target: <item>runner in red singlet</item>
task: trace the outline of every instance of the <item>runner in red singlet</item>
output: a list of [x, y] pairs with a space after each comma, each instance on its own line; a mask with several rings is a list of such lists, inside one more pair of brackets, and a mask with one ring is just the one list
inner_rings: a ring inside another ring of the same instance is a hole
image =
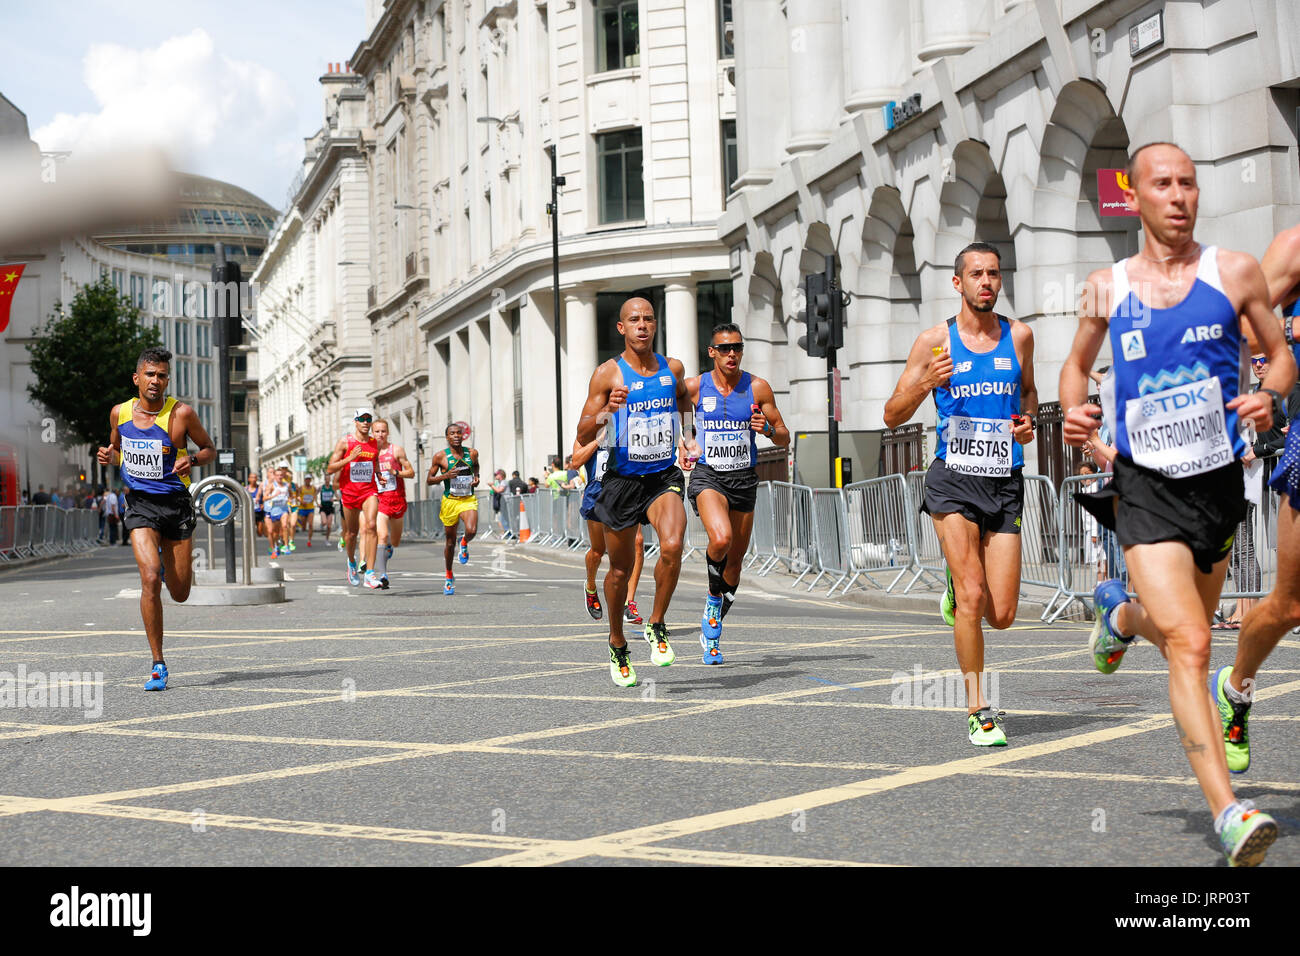
[[[355, 433], [338, 440], [327, 469], [327, 475], [339, 474], [339, 495], [342, 506], [342, 523], [347, 559], [349, 584], [356, 586], [361, 583], [361, 575], [365, 575], [367, 588], [376, 589], [381, 586], [373, 570], [376, 558], [376, 537], [377, 491], [374, 479], [378, 450], [370, 434], [374, 414], [368, 406], [357, 408], [354, 416]], [[361, 563], [359, 570], [356, 561], [358, 535], [360, 535]]]
[[376, 479], [378, 494], [376, 568], [381, 588], [388, 589], [387, 562], [400, 542], [404, 516], [408, 507], [404, 483], [404, 478], [414, 478], [415, 471], [402, 446], [389, 443], [389, 423], [381, 418], [373, 423], [372, 430], [378, 451]]

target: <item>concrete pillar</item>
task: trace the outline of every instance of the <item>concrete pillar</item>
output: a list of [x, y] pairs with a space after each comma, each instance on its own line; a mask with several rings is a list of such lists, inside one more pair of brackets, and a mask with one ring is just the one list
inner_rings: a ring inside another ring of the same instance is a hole
[[844, 107], [850, 113], [880, 106], [899, 97], [902, 88], [910, 78], [911, 43], [908, 5], [897, 0], [845, 0], [843, 5], [845, 21], [845, 81], [848, 92]]
[[490, 475], [489, 466], [493, 461], [491, 453], [494, 433], [492, 412], [496, 391], [493, 386], [488, 319], [471, 322], [469, 326], [469, 386], [467, 396], [471, 426], [474, 432], [471, 444], [480, 451], [480, 464], [484, 471], [485, 476]]
[[506, 313], [499, 308], [495, 300], [488, 319], [491, 359], [492, 394], [491, 415], [493, 434], [492, 458], [496, 468], [503, 468], [508, 474], [519, 466], [514, 463], [514, 402], [513, 358], [511, 332]]
[[789, 92], [790, 137], [786, 146], [787, 153], [795, 156], [816, 151], [829, 142], [836, 128], [843, 104], [842, 31], [839, 0], [788, 0], [787, 11], [790, 47], [788, 76]]
[[993, 0], [921, 0], [922, 23], [921, 44], [916, 56], [924, 62], [964, 52], [989, 37], [993, 18]]
[[586, 398], [589, 382], [597, 364], [597, 287], [590, 285], [579, 285], [563, 292], [565, 316], [565, 354], [563, 426], [566, 443], [571, 443], [576, 433], [578, 420]]
[[529, 294], [521, 313], [521, 336], [525, 367], [524, 390], [524, 459], [518, 466], [522, 477], [534, 476], [542, 478], [538, 472], [549, 456], [555, 455], [556, 416], [559, 412], [555, 377], [554, 354], [555, 330], [552, 312], [552, 293], [549, 286]]
[[669, 279], [665, 284], [665, 317], [666, 345], [668, 356], [679, 359], [683, 363], [686, 377], [693, 377], [699, 375], [697, 292], [697, 282], [692, 278]]
[[735, 65], [738, 159], [740, 175], [735, 187], [742, 190], [757, 188], [772, 180], [785, 158], [782, 146], [787, 137], [788, 111], [784, 106], [789, 93], [787, 74], [789, 40], [780, 0], [746, 0], [733, 6], [735, 37]]

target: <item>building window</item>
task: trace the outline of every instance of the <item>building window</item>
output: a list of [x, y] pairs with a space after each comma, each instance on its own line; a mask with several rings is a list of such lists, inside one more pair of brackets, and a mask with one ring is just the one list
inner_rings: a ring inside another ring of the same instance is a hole
[[633, 68], [639, 66], [639, 33], [638, 0], [596, 0], [596, 41], [597, 59], [596, 72]]
[[719, 56], [724, 59], [734, 57], [734, 45], [728, 41], [726, 35], [726, 23], [733, 22], [732, 11], [733, 4], [731, 0], [717, 0], [718, 14]]
[[145, 305], [145, 277], [132, 274], [129, 279], [130, 297], [131, 304], [140, 309], [144, 309]]
[[198, 357], [205, 358], [210, 357], [210, 327], [205, 324], [198, 324], [196, 327], [196, 353]]
[[721, 127], [721, 137], [723, 168], [723, 198], [730, 194], [733, 185], [739, 177], [736, 129], [736, 120], [722, 120]]
[[715, 281], [703, 281], [698, 283], [696, 293], [699, 369], [711, 370], [713, 363], [708, 354], [708, 348], [712, 340], [712, 329], [719, 324], [732, 322], [732, 314], [734, 302], [731, 279]]
[[642, 174], [642, 133], [640, 129], [632, 129], [597, 136], [600, 198], [600, 223], [609, 223], [645, 219], [644, 188]]
[[114, 268], [111, 272], [111, 277], [113, 286], [119, 295], [124, 295], [125, 291], [124, 287], [125, 281], [123, 270]]

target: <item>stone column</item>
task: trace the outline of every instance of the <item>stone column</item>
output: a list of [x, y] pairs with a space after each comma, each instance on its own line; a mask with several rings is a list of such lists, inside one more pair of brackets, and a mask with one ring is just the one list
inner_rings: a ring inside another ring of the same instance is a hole
[[881, 106], [899, 97], [902, 88], [910, 78], [911, 47], [908, 5], [897, 0], [850, 0], [844, 4], [845, 26], [845, 81], [848, 91], [844, 109], [853, 112]]
[[921, 0], [922, 22], [921, 44], [916, 56], [924, 62], [964, 52], [989, 37], [993, 16], [993, 0]]
[[829, 142], [836, 128], [843, 103], [842, 87], [843, 81], [842, 58], [843, 42], [839, 0], [788, 0], [787, 13], [789, 32], [789, 96], [790, 136], [786, 146], [787, 154], [798, 155], [814, 152]]
[[786, 33], [780, 0], [745, 0], [734, 6], [736, 107], [739, 178], [736, 185], [741, 190], [758, 188], [774, 177], [785, 157], [782, 146], [787, 137], [788, 110], [784, 106], [790, 91], [787, 76], [789, 39]]
[[576, 433], [578, 419], [586, 399], [589, 382], [598, 362], [597, 348], [596, 305], [597, 286], [583, 284], [563, 291], [565, 318], [565, 351], [563, 427], [566, 440], [570, 442]]
[[665, 284], [665, 316], [666, 346], [668, 355], [678, 359], [683, 363], [686, 377], [693, 377], [699, 374], [698, 340], [697, 283], [693, 277], [669, 279]]

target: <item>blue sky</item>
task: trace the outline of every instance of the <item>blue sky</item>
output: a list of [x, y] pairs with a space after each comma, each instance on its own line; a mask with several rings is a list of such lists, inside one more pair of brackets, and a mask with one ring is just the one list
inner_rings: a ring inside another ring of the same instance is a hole
[[279, 209], [302, 156], [302, 140], [323, 124], [323, 105], [318, 78], [332, 62], [346, 62], [364, 38], [364, 0], [229, 0], [223, 3], [170, 0], [45, 0], [27, 4], [5, 3], [4, 30], [0, 36], [1, 92], [27, 115], [30, 132], [43, 149], [72, 148], [78, 151], [155, 143], [166, 148], [178, 169], [224, 180], [246, 188]]

